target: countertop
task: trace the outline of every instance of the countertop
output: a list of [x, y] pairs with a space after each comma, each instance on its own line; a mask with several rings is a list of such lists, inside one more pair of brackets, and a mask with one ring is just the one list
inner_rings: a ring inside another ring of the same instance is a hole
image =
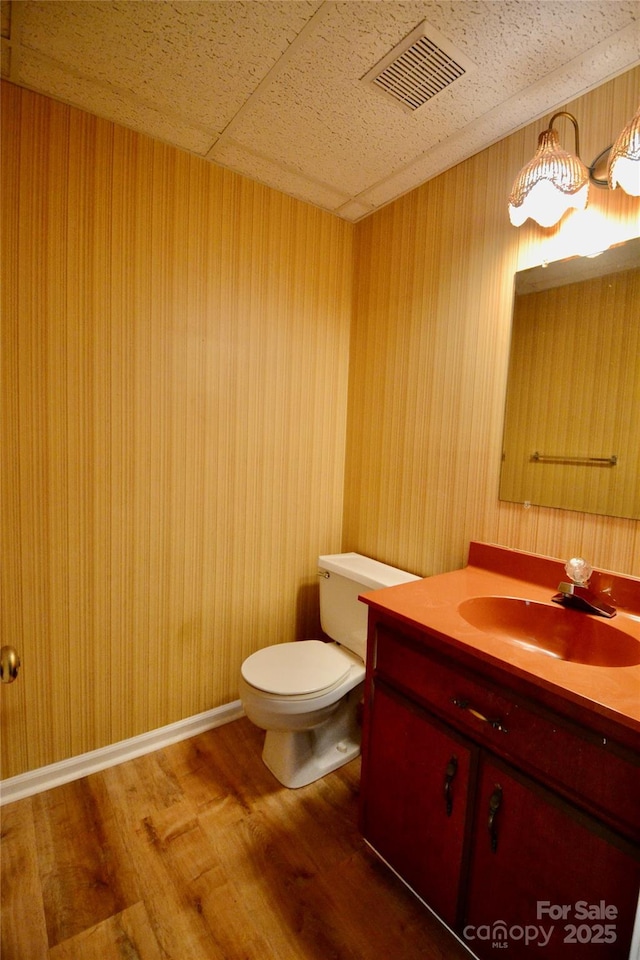
[[[567, 579], [560, 561], [492, 545], [473, 542], [470, 547], [469, 563], [465, 568], [361, 595], [361, 600], [374, 609], [391, 615], [408, 625], [425, 631], [476, 659], [598, 715], [640, 733], [640, 663], [627, 666], [598, 666], [559, 659], [527, 650], [473, 626], [464, 619], [458, 608], [464, 600], [474, 597], [514, 597], [545, 604], [563, 613], [551, 600], [559, 582]], [[640, 579], [605, 571], [596, 571], [591, 582], [604, 588], [617, 607], [617, 615], [606, 623], [632, 637], [638, 642], [640, 659]], [[576, 618], [595, 616], [587, 613], [569, 611]]]

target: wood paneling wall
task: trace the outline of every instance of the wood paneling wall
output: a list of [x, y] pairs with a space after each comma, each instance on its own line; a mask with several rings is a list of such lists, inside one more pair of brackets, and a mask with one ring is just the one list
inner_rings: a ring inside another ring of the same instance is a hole
[[[546, 231], [530, 222], [517, 230], [508, 221], [507, 198], [517, 171], [534, 155], [538, 133], [548, 125], [548, 115], [431, 181], [360, 223], [357, 230], [343, 545], [426, 576], [463, 566], [471, 538], [558, 557], [584, 554], [593, 564], [640, 576], [640, 522], [563, 510], [506, 503], [498, 501], [504, 403], [509, 351], [514, 272], [540, 263], [596, 249], [640, 234], [640, 202], [620, 192], [592, 189], [588, 211], [568, 217], [560, 226]], [[590, 162], [635, 114], [640, 96], [640, 70], [634, 69], [566, 106], [580, 121], [582, 158]], [[558, 120], [561, 143], [573, 151], [573, 127]]]
[[234, 700], [241, 660], [258, 647], [318, 632], [316, 555], [340, 550], [347, 401], [353, 227], [335, 217], [152, 140], [5, 83], [3, 87], [3, 478], [5, 535], [2, 642], [15, 645], [24, 661], [18, 682], [2, 688], [3, 778], [108, 744]]

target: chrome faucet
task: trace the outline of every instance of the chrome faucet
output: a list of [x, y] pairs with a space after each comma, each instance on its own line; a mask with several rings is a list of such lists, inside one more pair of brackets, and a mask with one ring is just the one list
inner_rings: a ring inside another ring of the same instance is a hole
[[593, 572], [592, 567], [582, 558], [571, 558], [565, 565], [565, 570], [571, 582], [561, 582], [558, 586], [558, 593], [551, 598], [554, 602], [586, 612], [610, 618], [616, 616], [616, 609], [611, 605], [600, 598], [589, 589], [588, 582]]

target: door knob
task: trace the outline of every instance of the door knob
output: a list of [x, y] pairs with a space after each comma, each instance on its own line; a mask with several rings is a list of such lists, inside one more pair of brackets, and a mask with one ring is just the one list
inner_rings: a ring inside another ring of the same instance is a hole
[[17, 679], [18, 673], [21, 663], [20, 658], [15, 648], [8, 646], [3, 646], [0, 650], [0, 680], [4, 683], [11, 683]]

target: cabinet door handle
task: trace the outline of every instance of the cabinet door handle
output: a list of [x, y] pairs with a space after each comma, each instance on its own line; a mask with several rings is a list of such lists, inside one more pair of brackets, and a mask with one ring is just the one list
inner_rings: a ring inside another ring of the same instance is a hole
[[508, 730], [501, 719], [495, 718], [489, 718], [477, 710], [470, 706], [469, 701], [463, 698], [453, 697], [451, 702], [459, 708], [466, 711], [480, 721], [488, 724], [494, 729], [507, 734]]
[[494, 854], [497, 850], [498, 840], [496, 817], [502, 802], [502, 787], [497, 783], [489, 800], [489, 808], [488, 829], [490, 840], [491, 849]]
[[446, 816], [451, 816], [453, 808], [453, 794], [452, 785], [458, 769], [458, 762], [456, 756], [452, 756], [450, 759], [446, 769], [444, 785], [444, 793], [446, 809]]
[[21, 663], [20, 657], [16, 650], [11, 646], [3, 646], [0, 650], [0, 681], [7, 684], [14, 682], [17, 678]]

